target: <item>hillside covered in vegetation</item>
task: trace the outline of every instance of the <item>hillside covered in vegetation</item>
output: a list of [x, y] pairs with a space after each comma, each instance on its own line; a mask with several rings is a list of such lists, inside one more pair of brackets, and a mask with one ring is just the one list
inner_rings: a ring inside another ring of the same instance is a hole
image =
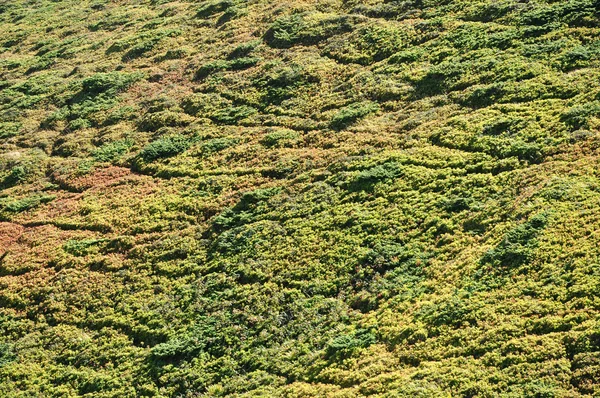
[[13, 0], [0, 2], [0, 397], [600, 397], [600, 0], [294, 0], [177, 0]]

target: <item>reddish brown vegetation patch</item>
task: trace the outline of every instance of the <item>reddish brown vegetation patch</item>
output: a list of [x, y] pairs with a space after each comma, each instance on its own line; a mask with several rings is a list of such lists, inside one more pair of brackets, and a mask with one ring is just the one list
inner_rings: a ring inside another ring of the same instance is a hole
[[60, 175], [56, 173], [52, 176], [54, 181], [60, 185], [63, 188], [71, 191], [82, 192], [93, 187], [105, 186], [132, 174], [131, 169], [115, 166], [100, 169], [91, 174], [82, 176], [75, 177], [72, 175]]
[[21, 225], [7, 222], [0, 222], [0, 256], [4, 256], [8, 249], [13, 244], [20, 238], [24, 231], [24, 229]]
[[16, 224], [11, 224], [14, 226], [13, 231], [20, 231], [18, 236], [12, 240], [12, 243], [5, 248], [2, 266], [5, 273], [14, 274], [20, 274], [35, 269], [42, 268], [57, 258], [62, 252], [62, 245], [68, 240], [78, 233], [74, 231], [63, 231], [51, 225], [45, 225], [37, 227], [25, 228]]

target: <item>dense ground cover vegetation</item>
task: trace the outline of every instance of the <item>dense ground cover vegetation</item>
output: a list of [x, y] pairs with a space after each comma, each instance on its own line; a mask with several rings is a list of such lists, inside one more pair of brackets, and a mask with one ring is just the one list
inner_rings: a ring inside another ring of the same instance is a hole
[[7, 397], [197, 397], [202, 396], [379, 397], [575, 397], [600, 395], [600, 2], [596, 0], [503, 0], [133, 1], [14, 0], [0, 3], [0, 395]]

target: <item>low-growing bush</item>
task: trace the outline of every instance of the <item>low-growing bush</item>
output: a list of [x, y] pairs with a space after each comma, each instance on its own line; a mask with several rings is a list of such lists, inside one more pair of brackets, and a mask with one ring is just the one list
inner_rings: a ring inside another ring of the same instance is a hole
[[551, 27], [555, 29], [559, 28], [558, 22], [566, 23], [572, 26], [598, 26], [599, 16], [597, 0], [571, 0], [544, 6], [539, 6], [521, 14], [519, 20], [524, 25], [530, 25], [544, 27]]
[[17, 200], [5, 202], [2, 210], [12, 213], [19, 213], [28, 210], [32, 209], [42, 204], [50, 202], [55, 199], [54, 195], [39, 194]]
[[227, 67], [228, 70], [239, 70], [249, 68], [253, 66], [257, 65], [260, 60], [260, 58], [256, 57], [239, 57], [229, 61], [229, 65]]
[[363, 102], [354, 103], [341, 109], [335, 114], [331, 120], [330, 125], [333, 129], [339, 130], [344, 129], [358, 120], [363, 118], [366, 116], [379, 110], [379, 106], [376, 102], [365, 101]]
[[231, 101], [228, 100], [215, 93], [211, 93], [207, 94], [203, 93], [196, 93], [183, 99], [181, 105], [182, 109], [189, 115], [200, 117], [207, 117], [217, 110], [220, 109], [226, 108], [232, 105]]
[[219, 60], [211, 62], [200, 67], [196, 72], [194, 76], [194, 80], [201, 80], [216, 72], [227, 70], [231, 71], [245, 69], [256, 65], [260, 60], [260, 58], [254, 57], [241, 57], [228, 60]]
[[101, 162], [111, 162], [117, 160], [121, 157], [130, 149], [133, 144], [132, 140], [121, 140], [107, 143], [96, 149], [92, 153], [92, 155], [96, 161]]
[[225, 137], [221, 138], [217, 138], [211, 139], [206, 141], [201, 144], [201, 150], [204, 155], [208, 155], [219, 152], [227, 148], [237, 145], [240, 140], [233, 138], [228, 138]]
[[246, 57], [258, 47], [261, 43], [258, 39], [253, 41], [245, 42], [235, 47], [228, 55], [228, 59], [233, 59]]
[[561, 56], [559, 60], [563, 70], [568, 71], [575, 69], [589, 66], [591, 61], [600, 57], [600, 43], [596, 41], [592, 44], [585, 46], [578, 46], [569, 50], [563, 54]]
[[168, 342], [158, 344], [152, 348], [151, 355], [154, 360], [173, 360], [182, 359], [200, 350], [204, 347], [204, 343], [196, 337], [192, 336], [181, 336], [169, 340]]
[[144, 32], [132, 37], [126, 38], [115, 42], [106, 50], [106, 54], [109, 55], [116, 52], [126, 51], [121, 58], [122, 62], [127, 62], [140, 57], [154, 49], [163, 39], [170, 37], [175, 37], [181, 34], [181, 30], [177, 29], [155, 29], [153, 30]]
[[158, 43], [161, 39], [156, 39], [154, 40], [148, 40], [141, 43], [135, 45], [123, 54], [122, 59], [123, 62], [127, 62], [140, 57], [146, 53], [152, 50]]
[[14, 186], [22, 182], [26, 181], [29, 173], [27, 167], [21, 164], [17, 164], [11, 168], [9, 174], [1, 181], [0, 185], [0, 189]]
[[[0, 396], [182, 397], [187, 396], [515, 396], [600, 396], [597, 213], [600, 196], [597, 161], [600, 142], [599, 0], [329, 0], [294, 2], [231, 0], [117, 2], [113, 1], [11, 0], [0, 4]], [[534, 215], [545, 211], [550, 215], [547, 222]], [[43, 195], [58, 197], [44, 206]]]
[[486, 22], [496, 21], [521, 8], [519, 3], [505, 2], [494, 2], [490, 3], [485, 2], [481, 3], [476, 3], [465, 11], [465, 19], [469, 21]]
[[162, 137], [152, 142], [145, 146], [140, 153], [140, 157], [146, 162], [150, 162], [158, 159], [171, 157], [186, 151], [191, 145], [190, 138], [180, 135], [174, 135], [176, 136]]
[[74, 87], [81, 87], [78, 92], [66, 100], [62, 107], [44, 119], [41, 123], [41, 127], [46, 128], [56, 128], [60, 121], [66, 121], [68, 125], [68, 130], [75, 130], [91, 127], [96, 127], [105, 123], [110, 124], [110, 116], [106, 113], [118, 103], [117, 95], [124, 91], [136, 82], [143, 78], [143, 74], [139, 73], [111, 72], [107, 73], [98, 73], [82, 80], [74, 84]]
[[3, 343], [0, 343], [0, 368], [1, 368], [13, 362], [17, 359], [17, 356], [13, 345], [5, 342], [1, 342]]
[[0, 139], [3, 139], [12, 137], [18, 135], [21, 128], [21, 123], [15, 122], [1, 122], [0, 125]]
[[213, 0], [204, 2], [201, 6], [197, 11], [197, 17], [202, 18], [206, 18], [218, 13], [224, 12], [237, 6], [240, 1], [236, 0]]
[[329, 357], [344, 358], [351, 356], [357, 353], [362, 349], [376, 343], [377, 339], [374, 333], [368, 329], [357, 329], [354, 333], [350, 334], [340, 335], [328, 344], [327, 349], [327, 354]]
[[188, 49], [182, 48], [179, 48], [175, 49], [171, 49], [167, 50], [164, 54], [155, 58], [155, 60], [159, 61], [160, 62], [168, 60], [172, 60], [185, 58], [189, 53]]
[[337, 34], [350, 31], [354, 27], [355, 19], [351, 17], [317, 13], [312, 14], [308, 13], [301, 13], [283, 17], [276, 20], [265, 34], [264, 39], [271, 46], [277, 48], [288, 48], [297, 44], [308, 45], [315, 44]]
[[254, 81], [254, 86], [261, 90], [261, 103], [266, 105], [271, 104], [279, 105], [284, 101], [293, 97], [300, 87], [306, 87], [319, 82], [318, 77], [308, 73], [302, 65], [296, 64], [282, 66], [276, 66], [269, 69]]
[[229, 65], [229, 61], [223, 60], [217, 60], [219, 61], [214, 61], [204, 65], [199, 68], [196, 72], [194, 76], [194, 80], [201, 80], [207, 77], [211, 74], [222, 70], [226, 70]]
[[183, 127], [188, 125], [193, 122], [194, 118], [191, 117], [184, 113], [177, 112], [166, 110], [152, 113], [148, 113], [142, 117], [137, 126], [143, 131], [156, 131], [164, 127]]
[[419, 16], [423, 5], [421, 0], [408, 0], [406, 1], [401, 1], [385, 2], [373, 4], [359, 4], [354, 6], [351, 11], [354, 13], [360, 14], [374, 18], [382, 18], [395, 20], [398, 19], [403, 19]]
[[395, 53], [389, 57], [387, 61], [391, 64], [407, 64], [415, 62], [421, 60], [425, 55], [425, 51], [419, 48], [410, 48]]
[[468, 294], [456, 294], [451, 297], [441, 302], [425, 306], [419, 309], [417, 316], [426, 323], [437, 327], [445, 325], [456, 328], [468, 324], [473, 326], [477, 324], [477, 317], [475, 310], [482, 305], [471, 299]]
[[92, 123], [87, 119], [83, 118], [77, 118], [70, 121], [69, 122], [67, 126], [68, 130], [73, 131], [79, 130], [91, 127]]
[[100, 239], [74, 240], [70, 240], [66, 242], [63, 246], [64, 251], [75, 256], [84, 256], [88, 254], [94, 250], [92, 249], [97, 249], [97, 246], [108, 241], [108, 239], [102, 238]]
[[235, 124], [242, 120], [250, 117], [257, 114], [257, 110], [252, 107], [244, 105], [239, 106], [235, 106], [222, 109], [218, 110], [209, 116], [211, 119], [220, 124], [224, 124], [228, 125]]
[[403, 174], [403, 170], [401, 165], [395, 162], [389, 162], [362, 171], [350, 182], [349, 187], [350, 189], [355, 191], [362, 190], [371, 190], [375, 184], [382, 182], [390, 182], [397, 178]]
[[122, 106], [112, 110], [107, 116], [103, 124], [105, 126], [116, 124], [122, 121], [130, 121], [136, 119], [138, 109], [134, 107], [130, 106]]
[[480, 262], [483, 265], [489, 264], [495, 267], [514, 268], [518, 267], [527, 263], [533, 258], [534, 251], [538, 246], [537, 237], [545, 227], [548, 221], [548, 215], [543, 213], [534, 216], [525, 222], [508, 231], [503, 240], [494, 248], [485, 253]]
[[77, 95], [84, 96], [88, 96], [102, 94], [113, 96], [126, 89], [133, 84], [141, 79], [143, 75], [139, 73], [113, 72], [107, 73], [98, 73], [82, 80], [81, 83], [82, 88], [80, 93]]
[[560, 116], [560, 120], [568, 126], [572, 130], [576, 130], [585, 129], [589, 128], [589, 121], [591, 117], [600, 117], [600, 101], [596, 101], [580, 106], [576, 106], [569, 109]]
[[299, 134], [292, 130], [277, 130], [267, 134], [261, 139], [261, 143], [265, 146], [270, 148], [273, 147], [282, 147], [291, 146], [299, 136]]
[[355, 63], [366, 65], [376, 62], [388, 57], [397, 52], [407, 45], [411, 39], [408, 33], [399, 29], [382, 25], [372, 25], [358, 29], [348, 36], [342, 36], [338, 39], [333, 41], [325, 47], [324, 52], [326, 55], [344, 63]]

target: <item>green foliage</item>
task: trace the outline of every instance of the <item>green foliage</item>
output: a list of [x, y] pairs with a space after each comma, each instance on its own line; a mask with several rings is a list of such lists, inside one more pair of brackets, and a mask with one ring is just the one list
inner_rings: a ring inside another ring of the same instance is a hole
[[230, 59], [245, 58], [258, 47], [262, 43], [258, 40], [254, 40], [240, 44], [237, 46], [229, 53], [228, 58]]
[[222, 23], [228, 20], [240, 15], [242, 12], [241, 6], [243, 5], [244, 1], [234, 0], [214, 0], [212, 1], [207, 1], [198, 9], [197, 13], [197, 17], [202, 18], [207, 18], [212, 16], [218, 13], [222, 13], [221, 17], [219, 18], [219, 22]]
[[13, 0], [0, 6], [0, 396], [13, 397], [280, 397], [458, 397], [600, 396], [600, 360], [598, 210], [598, 160], [600, 148], [600, 7], [597, 0], [444, 0], [275, 2], [235, 0], [121, 2], [54, 0]]
[[[241, 199], [234, 207], [227, 209], [216, 217], [213, 221], [213, 227], [218, 231], [222, 231], [228, 229], [258, 220], [257, 215], [261, 213], [261, 207], [273, 196], [280, 192], [280, 188], [266, 188], [244, 193]], [[224, 251], [229, 250], [235, 251], [240, 249], [236, 247], [239, 243], [240, 238], [244, 238], [244, 233], [239, 234], [240, 230], [234, 230], [228, 235], [223, 235], [217, 243], [220, 250]], [[254, 234], [250, 231], [249, 235], [250, 237]]]
[[374, 185], [381, 182], [390, 182], [399, 177], [403, 174], [401, 165], [392, 161], [391, 163], [387, 163], [364, 170], [357, 174], [349, 186], [350, 189], [355, 190], [372, 190]]
[[124, 106], [115, 108], [109, 113], [104, 121], [105, 126], [116, 124], [123, 121], [127, 121], [134, 120], [137, 116], [137, 108], [130, 106]]
[[219, 152], [227, 148], [234, 146], [238, 143], [239, 139], [223, 138], [213, 138], [215, 139], [210, 139], [206, 141], [201, 144], [201, 149], [204, 154], [209, 155], [214, 153]]
[[351, 104], [339, 110], [332, 118], [330, 124], [331, 127], [338, 130], [343, 129], [360, 119], [361, 119], [370, 114], [377, 111], [379, 107], [377, 103], [366, 101]]
[[197, 70], [195, 74], [195, 79], [198, 80], [205, 78], [211, 74], [218, 71], [225, 70], [229, 67], [230, 64], [229, 61], [223, 60], [219, 60], [204, 65]]
[[595, 101], [581, 106], [577, 106], [569, 109], [561, 115], [561, 121], [573, 130], [576, 130], [584, 128], [589, 128], [589, 121], [590, 117], [600, 117], [600, 101]]
[[269, 133], [264, 136], [261, 141], [262, 144], [268, 147], [284, 147], [293, 145], [296, 141], [299, 136], [298, 133], [290, 130], [278, 130]]
[[92, 125], [90, 121], [84, 118], [76, 118], [78, 119], [71, 120], [68, 125], [68, 129], [71, 131], [74, 131], [91, 127]]
[[20, 183], [26, 181], [28, 174], [27, 168], [24, 166], [19, 164], [12, 167], [8, 175], [4, 178], [0, 184], [0, 187], [3, 188], [11, 187]]
[[299, 13], [279, 18], [274, 22], [266, 33], [264, 38], [268, 45], [277, 48], [288, 48], [294, 45], [308, 45], [315, 44], [337, 34], [351, 30], [353, 26], [353, 19], [350, 17], [341, 17], [337, 15], [317, 13]]
[[121, 58], [122, 62], [129, 62], [135, 59], [143, 56], [154, 49], [163, 39], [170, 37], [175, 37], [181, 34], [180, 29], [157, 29], [150, 32], [145, 32], [133, 37], [128, 38], [115, 42], [107, 49], [106, 54], [108, 55], [117, 52], [125, 51]]
[[402, 49], [411, 39], [407, 32], [398, 29], [390, 28], [386, 26], [371, 25], [357, 29], [350, 37], [340, 37], [340, 39], [329, 44], [325, 49], [325, 54], [341, 62], [362, 64], [367, 65], [386, 58]]
[[228, 70], [240, 70], [248, 68], [257, 65], [260, 60], [260, 58], [254, 57], [239, 57], [230, 61], [227, 67]]
[[220, 109], [228, 106], [232, 103], [216, 94], [211, 94], [197, 93], [183, 99], [181, 106], [186, 113], [191, 115], [200, 117], [209, 115], [218, 109]]
[[525, 25], [531, 25], [543, 27], [547, 27], [558, 22], [566, 23], [572, 26], [597, 26], [598, 18], [600, 17], [595, 0], [572, 0], [564, 2], [534, 8], [534, 9], [524, 13], [520, 17], [520, 22]]
[[13, 345], [6, 343], [2, 342], [4, 343], [0, 343], [0, 369], [4, 366], [8, 365], [16, 360], [17, 358], [16, 354], [15, 354]]
[[143, 75], [139, 73], [109, 72], [111, 73], [98, 73], [83, 79], [73, 87], [81, 87], [79, 91], [66, 100], [64, 106], [41, 122], [41, 127], [46, 128], [56, 128], [58, 122], [64, 120], [69, 121], [68, 130], [76, 130], [101, 125], [106, 117], [106, 111], [112, 108], [117, 102], [116, 97], [122, 92], [141, 79]]
[[466, 325], [477, 325], [477, 315], [474, 307], [478, 305], [470, 304], [468, 294], [464, 295], [453, 295], [450, 299], [431, 305], [422, 307], [418, 313], [418, 317], [428, 324], [437, 327], [445, 325], [457, 328]]
[[494, 248], [485, 253], [481, 260], [482, 265], [488, 264], [494, 267], [516, 268], [530, 262], [534, 257], [535, 250], [538, 246], [537, 235], [543, 230], [546, 225], [548, 216], [545, 214], [539, 214], [532, 217], [527, 222], [520, 224], [513, 229], [507, 232], [503, 240]]
[[359, 329], [350, 335], [342, 335], [335, 338], [327, 347], [327, 352], [330, 357], [339, 357], [344, 358], [352, 355], [364, 348], [368, 347], [376, 342], [376, 337], [369, 329]]
[[164, 127], [181, 127], [189, 125], [194, 120], [186, 114], [169, 110], [163, 110], [165, 111], [152, 112], [145, 114], [141, 119], [138, 124], [139, 129], [143, 131], [157, 131]]
[[197, 336], [185, 338], [179, 337], [180, 338], [173, 339], [166, 343], [161, 343], [153, 347], [151, 352], [153, 359], [165, 360], [181, 358], [196, 353], [201, 349], [203, 345]]
[[92, 155], [96, 161], [101, 162], [112, 162], [120, 158], [130, 149], [133, 144], [132, 140], [119, 140], [121, 141], [116, 141], [105, 144], [98, 148], [93, 151]]
[[142, 78], [142, 74], [136, 73], [111, 72], [107, 73], [99, 73], [84, 79], [81, 82], [82, 89], [78, 96], [89, 96], [103, 94], [107, 96], [113, 96], [126, 89], [134, 83]]
[[600, 58], [600, 45], [597, 41], [588, 45], [575, 47], [570, 49], [563, 54], [560, 59], [562, 69], [567, 71], [588, 66], [596, 59]]
[[260, 60], [260, 58], [254, 57], [237, 57], [230, 60], [218, 60], [204, 65], [197, 70], [195, 74], [195, 80], [201, 80], [207, 77], [216, 72], [227, 70], [233, 71], [236, 70], [240, 70], [252, 67], [256, 65]]
[[91, 248], [99, 244], [107, 241], [107, 239], [92, 239], [88, 240], [70, 240], [66, 242], [63, 246], [64, 251], [75, 256], [83, 256], [89, 253]]
[[319, 82], [317, 78], [307, 73], [301, 65], [295, 64], [288, 66], [274, 66], [268, 69], [266, 73], [254, 81], [254, 85], [263, 92], [261, 100], [265, 105], [272, 104], [279, 105], [284, 101], [293, 98], [296, 91], [302, 87], [306, 87], [314, 83]]
[[409, 17], [419, 12], [419, 8], [423, 7], [423, 2], [419, 0], [408, 0], [410, 1], [390, 2], [376, 2], [365, 4], [361, 4], [361, 2], [349, 2], [353, 7], [351, 11], [357, 13], [365, 15], [374, 18], [394, 19], [398, 18], [399, 19]]
[[145, 147], [144, 147], [140, 153], [140, 157], [147, 162], [151, 162], [155, 160], [174, 156], [185, 151], [190, 147], [191, 143], [188, 137], [180, 135], [174, 135], [160, 138], [150, 143]]
[[215, 122], [222, 124], [234, 124], [244, 119], [251, 117], [257, 113], [256, 109], [249, 106], [243, 105], [241, 106], [237, 106], [221, 109], [212, 114], [211, 117]]
[[12, 137], [18, 135], [21, 128], [22, 127], [20, 123], [10, 122], [4, 122], [0, 123], [0, 139], [4, 139]]
[[52, 202], [56, 197], [53, 195], [49, 195], [39, 194], [37, 195], [29, 196], [18, 200], [6, 201], [5, 199], [2, 209], [3, 210], [10, 213], [18, 213], [30, 210], [44, 203]]

